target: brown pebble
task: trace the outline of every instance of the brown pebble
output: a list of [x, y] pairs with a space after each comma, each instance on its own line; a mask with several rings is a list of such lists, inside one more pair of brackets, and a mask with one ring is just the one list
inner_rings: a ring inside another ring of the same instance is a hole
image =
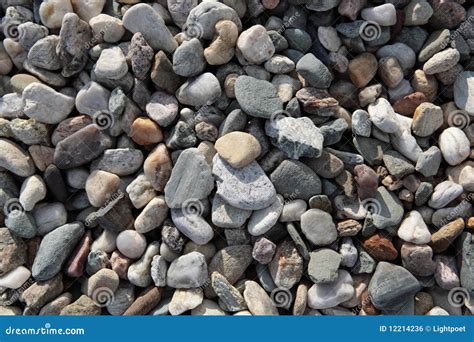
[[424, 315], [434, 307], [434, 304], [433, 299], [431, 295], [425, 292], [418, 292], [415, 296], [415, 315]]
[[340, 237], [351, 236], [356, 236], [358, 232], [362, 229], [362, 225], [357, 221], [352, 219], [348, 219], [337, 224], [337, 229]]
[[366, 86], [373, 78], [377, 74], [378, 65], [376, 57], [370, 53], [363, 53], [352, 59], [349, 63], [348, 70], [349, 76], [351, 80], [357, 88], [362, 88]]
[[163, 290], [163, 288], [159, 288], [153, 286], [143, 291], [123, 314], [125, 316], [146, 315], [155, 307], [159, 304]]
[[377, 174], [373, 169], [368, 166], [364, 164], [358, 164], [354, 169], [355, 179], [357, 186], [358, 197], [362, 200], [373, 197], [377, 190], [378, 186], [378, 182], [379, 178]]
[[35, 165], [40, 171], [44, 172], [49, 165], [53, 163], [54, 152], [54, 148], [49, 147], [40, 145], [32, 145], [30, 146], [29, 146], [28, 150], [32, 158]]
[[130, 135], [133, 141], [140, 145], [148, 145], [156, 143], [163, 141], [163, 134], [158, 124], [157, 124], [152, 120], [148, 118], [140, 117], [135, 120], [132, 125]]
[[463, 218], [459, 218], [445, 225], [432, 235], [432, 237], [430, 245], [435, 253], [440, 253], [446, 250], [462, 232], [465, 226]]
[[110, 260], [112, 270], [116, 272], [122, 280], [123, 279], [128, 280], [128, 269], [132, 262], [132, 260], [126, 257], [121, 253], [117, 250], [112, 253]]
[[70, 277], [79, 277], [83, 275], [85, 268], [85, 266], [90, 249], [90, 246], [92, 242], [92, 236], [90, 231], [87, 231], [69, 258], [69, 260], [66, 265], [65, 270], [65, 274]]
[[378, 233], [368, 238], [363, 241], [363, 246], [366, 251], [372, 256], [379, 261], [389, 261], [394, 260], [398, 257], [398, 253], [393, 244], [391, 240], [387, 239]]
[[171, 174], [172, 168], [173, 167], [170, 155], [167, 148], [165, 144], [159, 144], [147, 157], [144, 162], [144, 173], [148, 181], [150, 181], [155, 189], [158, 191], [163, 191], [165, 186], [169, 179]]
[[372, 304], [372, 302], [371, 298], [368, 292], [368, 288], [366, 288], [362, 294], [361, 297], [361, 307], [364, 312], [368, 315], [377, 315], [381, 312]]
[[393, 108], [396, 113], [407, 116], [412, 117], [414, 112], [419, 105], [424, 102], [427, 102], [426, 96], [420, 92], [415, 92], [408, 95], [398, 100], [393, 104]]

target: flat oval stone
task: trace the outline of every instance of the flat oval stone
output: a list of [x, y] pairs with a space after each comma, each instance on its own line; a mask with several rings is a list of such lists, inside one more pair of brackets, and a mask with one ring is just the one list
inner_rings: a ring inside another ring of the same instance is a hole
[[32, 270], [32, 276], [39, 281], [42, 281], [50, 279], [56, 275], [61, 269], [64, 263], [84, 233], [84, 226], [80, 223], [70, 223], [57, 228], [45, 235], [41, 243], [33, 263]]
[[18, 145], [11, 141], [6, 139], [0, 138], [0, 149], [2, 152], [0, 155], [0, 167], [4, 168], [12, 173], [21, 177], [28, 177], [34, 174], [35, 168], [33, 161], [29, 154], [25, 151]]
[[182, 209], [171, 209], [171, 215], [173, 222], [179, 230], [182, 233], [194, 242], [200, 245], [204, 245], [208, 243], [214, 237], [214, 233], [212, 227], [208, 224], [206, 220], [197, 213], [187, 212], [187, 207]]
[[318, 209], [310, 209], [301, 216], [301, 229], [303, 233], [309, 241], [318, 246], [330, 245], [332, 243], [337, 239], [337, 231], [332, 216], [328, 213], [322, 210]]
[[432, 195], [428, 203], [429, 206], [436, 209], [442, 208], [449, 204], [450, 202], [454, 200], [463, 193], [463, 188], [462, 186], [451, 181], [445, 181], [440, 183], [436, 186]]
[[252, 64], [261, 64], [265, 62], [270, 59], [273, 55], [275, 51], [275, 47], [266, 30], [263, 26], [259, 25], [254, 25], [249, 28], [241, 33], [237, 41], [237, 47], [240, 51], [245, 59]]
[[447, 163], [454, 166], [460, 163], [467, 158], [470, 154], [470, 145], [469, 141], [463, 131], [456, 127], [449, 127], [442, 132], [439, 138], [439, 146], [442, 154]]
[[116, 149], [108, 149], [104, 151], [103, 155], [92, 162], [91, 167], [92, 170], [101, 170], [113, 173], [119, 176], [124, 176], [131, 175], [139, 169], [143, 163], [143, 154], [140, 149], [126, 148], [118, 148]]
[[274, 203], [268, 207], [263, 209], [257, 210], [253, 212], [247, 225], [247, 228], [250, 234], [256, 236], [263, 235], [275, 225], [279, 218], [283, 208], [283, 197], [280, 195], [278, 195]]
[[282, 111], [283, 107], [283, 103], [278, 95], [276, 88], [269, 82], [264, 80], [259, 80], [253, 77], [244, 75], [239, 77], [238, 77], [235, 83], [235, 96], [240, 106], [245, 113], [252, 116], [269, 119], [268, 118], [275, 114]]
[[243, 226], [252, 213], [252, 210], [246, 210], [237, 208], [232, 206], [224, 201], [219, 195], [215, 195], [213, 199], [212, 208], [212, 223], [218, 227], [227, 228], [239, 228]]

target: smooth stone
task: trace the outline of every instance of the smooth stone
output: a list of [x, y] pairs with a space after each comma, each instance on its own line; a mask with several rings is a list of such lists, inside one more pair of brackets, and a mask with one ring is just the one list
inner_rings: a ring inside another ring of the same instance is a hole
[[116, 239], [117, 249], [125, 256], [131, 259], [137, 259], [141, 257], [145, 251], [147, 246], [146, 239], [144, 235], [132, 230], [126, 230], [117, 235]]
[[29, 117], [48, 124], [56, 124], [65, 119], [71, 112], [74, 107], [74, 98], [57, 92], [53, 89], [40, 83], [32, 83], [24, 89], [22, 99], [24, 104], [23, 111]]
[[298, 60], [296, 67], [296, 71], [307, 81], [309, 86], [319, 88], [329, 88], [330, 85], [333, 79], [333, 76], [328, 68], [315, 56], [311, 53], [308, 53]]
[[61, 62], [56, 50], [59, 40], [59, 36], [51, 35], [38, 40], [28, 51], [28, 61], [33, 65], [40, 68], [53, 71], [61, 69]]
[[150, 152], [145, 160], [143, 165], [144, 173], [147, 178], [153, 185], [156, 190], [162, 192], [170, 177], [173, 168], [172, 164], [171, 157], [165, 144], [160, 144]]
[[63, 293], [64, 287], [62, 274], [58, 274], [58, 275], [49, 280], [43, 281], [39, 281], [35, 282], [30, 286], [23, 291], [20, 296], [21, 301], [25, 303], [28, 307], [32, 308], [39, 309], [62, 293]]
[[42, 203], [36, 206], [33, 212], [39, 235], [45, 235], [54, 229], [67, 223], [67, 212], [64, 205], [58, 201], [53, 203]]
[[96, 207], [100, 207], [105, 204], [108, 199], [117, 191], [120, 185], [120, 179], [117, 175], [104, 171], [98, 170], [92, 172], [89, 176], [86, 182], [85, 188], [87, 195], [88, 199], [92, 206]]
[[430, 199], [428, 202], [429, 206], [435, 209], [439, 209], [444, 207], [454, 200], [463, 193], [463, 188], [462, 186], [451, 181], [445, 181], [440, 183], [435, 187]]
[[202, 73], [206, 66], [206, 62], [204, 58], [204, 52], [203, 47], [200, 42], [198, 38], [192, 38], [191, 40], [185, 41], [178, 47], [174, 53], [173, 58], [173, 69], [176, 74], [185, 77], [191, 77], [196, 76]]
[[78, 111], [82, 114], [86, 114], [94, 118], [99, 113], [108, 113], [108, 108], [110, 93], [109, 91], [97, 82], [88, 82], [77, 94], [75, 101], [76, 107]]
[[449, 127], [443, 131], [440, 135], [439, 140], [439, 146], [444, 159], [449, 164], [454, 166], [460, 163], [467, 158], [470, 154], [470, 145], [469, 141], [463, 131], [456, 127]]
[[203, 254], [196, 252], [191, 252], [191, 253], [181, 256], [172, 262], [168, 269], [167, 276], [167, 285], [174, 288], [181, 289], [188, 289], [202, 286], [208, 280], [208, 268]]
[[[171, 217], [174, 223], [181, 233], [182, 233], [192, 241], [200, 245], [205, 245], [215, 236], [212, 228], [203, 217], [199, 216], [202, 214], [202, 204], [198, 204], [201, 202], [188, 202], [193, 205], [180, 209], [171, 209]], [[197, 203], [196, 208], [193, 206]], [[198, 210], [198, 212], [194, 212], [194, 210]]]
[[330, 245], [332, 243], [337, 239], [337, 231], [331, 215], [328, 213], [319, 209], [310, 209], [301, 216], [301, 229], [303, 233], [309, 241], [318, 246]]
[[122, 22], [119, 18], [116, 18], [107, 14], [99, 13], [88, 21], [95, 36], [95, 35], [100, 34], [103, 38], [105, 42], [110, 43], [114, 43], [120, 41], [125, 32]]
[[160, 252], [160, 243], [155, 241], [148, 245], [144, 253], [139, 260], [129, 266], [128, 270], [127, 275], [128, 280], [134, 285], [141, 287], [147, 287], [151, 285], [153, 281], [151, 274], [151, 264], [154, 257], [156, 255]]
[[0, 277], [0, 286], [4, 288], [13, 289], [17, 289], [21, 287], [29, 278], [31, 274], [30, 270], [23, 266], [19, 266], [8, 273]]
[[177, 42], [175, 40], [166, 26], [162, 16], [149, 5], [147, 4], [138, 4], [133, 6], [127, 11], [123, 17], [123, 26], [128, 30], [133, 33], [139, 32], [143, 34], [148, 44], [156, 51], [163, 50], [168, 53], [174, 52], [178, 46]]
[[285, 56], [279, 55], [274, 55], [271, 59], [265, 62], [264, 66], [266, 70], [274, 74], [285, 74], [290, 72], [295, 69], [295, 64], [292, 60]]
[[116, 80], [121, 79], [127, 74], [128, 70], [128, 66], [124, 55], [122, 51], [119, 47], [114, 47], [112, 48], [104, 49], [101, 53], [99, 58], [96, 63], [94, 68], [94, 72], [96, 76], [99, 80], [103, 79], [107, 79]]
[[[280, 222], [287, 222], [300, 221], [302, 215], [307, 209], [307, 205], [305, 200], [299, 199], [294, 199], [296, 200], [285, 201], [279, 219]], [[312, 197], [313, 198], [319, 195], [317, 195]], [[310, 201], [311, 203], [311, 198]]]
[[459, 51], [455, 49], [449, 48], [437, 53], [427, 60], [423, 66], [423, 70], [427, 75], [431, 75], [443, 72], [448, 70], [455, 66], [459, 62], [460, 56]]
[[35, 119], [30, 119], [26, 120], [22, 119], [14, 119], [9, 122], [9, 129], [16, 140], [28, 145], [42, 144], [49, 145], [50, 143], [49, 133], [50, 129], [46, 124], [40, 122]]
[[338, 270], [342, 260], [342, 256], [338, 253], [330, 249], [320, 249], [310, 253], [310, 260], [308, 266], [308, 273], [310, 278], [315, 284], [324, 283], [330, 283], [336, 281], [338, 276]]
[[178, 114], [178, 103], [175, 97], [165, 92], [161, 91], [156, 91], [158, 92], [153, 93], [149, 101], [146, 106], [146, 110], [149, 117], [161, 126], [166, 127], [170, 125], [175, 119]]
[[413, 295], [419, 291], [421, 286], [416, 278], [408, 271], [403, 267], [385, 262], [380, 262], [377, 267], [369, 285], [369, 294], [371, 297], [372, 304], [377, 308], [381, 309], [395, 306], [402, 302], [408, 297]]
[[266, 29], [260, 25], [254, 25], [249, 28], [241, 33], [237, 41], [237, 47], [242, 54], [246, 61], [252, 64], [261, 64], [265, 62], [271, 58], [275, 52], [275, 48], [273, 43], [268, 34]]
[[414, 275], [423, 277], [426, 276], [431, 276], [435, 273], [436, 263], [432, 260], [433, 256], [433, 250], [427, 245], [416, 245], [409, 243], [404, 243], [401, 248], [400, 254], [401, 256], [403, 266]]
[[235, 83], [235, 95], [238, 102], [243, 111], [247, 114], [253, 116], [267, 119], [282, 111], [283, 107], [283, 103], [279, 97], [276, 89], [270, 82], [263, 80], [259, 80], [253, 77], [245, 75], [238, 77]]
[[320, 283], [312, 285], [308, 292], [308, 304], [311, 309], [325, 309], [334, 307], [352, 298], [354, 294], [353, 280], [350, 274], [344, 270], [339, 270], [335, 281], [330, 283]]
[[253, 281], [245, 281], [245, 289], [243, 293], [244, 298], [248, 308], [252, 315], [266, 315], [264, 316], [273, 315], [271, 316], [278, 315], [278, 310], [275, 306], [272, 300], [261, 286], [257, 282]]
[[282, 196], [278, 195], [274, 203], [268, 207], [263, 209], [257, 210], [253, 212], [247, 224], [247, 228], [249, 233], [254, 236], [258, 236], [264, 234], [274, 226], [278, 220], [283, 209], [284, 201]]
[[322, 152], [322, 148], [324, 137], [321, 133], [321, 130], [315, 126], [313, 122], [308, 117], [296, 118], [288, 117], [284, 116], [280, 118], [276, 116], [274, 120], [269, 120], [265, 125], [265, 133], [272, 138], [272, 143], [277, 147], [284, 151], [291, 159], [298, 159], [303, 156], [306, 157], [316, 158], [320, 156]]
[[209, 105], [216, 101], [221, 95], [221, 87], [216, 77], [211, 73], [205, 73], [187, 81], [177, 90], [176, 95], [178, 101], [185, 105], [198, 106]]
[[378, 65], [376, 57], [370, 53], [363, 53], [351, 60], [348, 65], [348, 70], [349, 76], [351, 80], [357, 88], [362, 88], [368, 85], [368, 84], [373, 78], [377, 74]]
[[320, 180], [316, 173], [311, 168], [299, 161], [289, 159], [284, 161], [270, 174], [270, 179], [278, 193], [289, 199], [296, 198], [307, 200], [313, 196], [321, 193], [322, 189]]
[[33, 175], [25, 179], [21, 187], [20, 192], [19, 201], [25, 211], [31, 211], [39, 201], [43, 200], [46, 196], [47, 191], [46, 186], [44, 182], [41, 177], [37, 175]]
[[92, 316], [101, 314], [101, 307], [96, 304], [92, 299], [85, 295], [82, 295], [74, 302], [68, 305], [61, 310], [60, 315], [63, 316]]
[[14, 202], [10, 204], [13, 208], [13, 210], [10, 210], [11, 207], [8, 207], [8, 201], [6, 205], [5, 226], [7, 227], [16, 235], [20, 237], [29, 239], [35, 236], [37, 232], [36, 222], [35, 224], [34, 218], [30, 213], [26, 212], [21, 209], [15, 209]]
[[56, 275], [61, 269], [67, 258], [84, 233], [84, 226], [80, 223], [70, 223], [57, 228], [46, 235], [43, 238], [33, 263], [32, 270], [32, 276], [37, 280], [42, 281], [50, 279]]
[[172, 171], [171, 176], [164, 190], [166, 202], [170, 208], [183, 208], [188, 200], [194, 201], [206, 198], [212, 190], [214, 182], [210, 166], [206, 161], [204, 156], [198, 149], [188, 149], [181, 153]]
[[412, 0], [404, 9], [405, 14], [405, 18], [404, 25], [407, 26], [419, 26], [427, 24], [430, 18], [433, 14], [433, 9], [427, 1], [423, 0]]
[[368, 111], [370, 118], [371, 122], [381, 130], [386, 133], [393, 133], [398, 132], [400, 128], [395, 112], [390, 104], [387, 100], [383, 98], [379, 98], [378, 100], [368, 106]]
[[245, 222], [250, 216], [253, 212], [250, 210], [246, 210], [237, 208], [230, 205], [223, 200], [219, 195], [215, 195], [213, 200], [212, 207], [212, 220], [213, 224], [219, 227], [226, 228], [238, 228], [243, 226]]
[[378, 188], [374, 199], [368, 199], [362, 204], [367, 211], [373, 210], [372, 214], [373, 224], [379, 229], [385, 229], [392, 226], [398, 225], [402, 220], [404, 211], [402, 203], [394, 193], [382, 186]]
[[203, 292], [201, 288], [196, 288], [192, 289], [176, 289], [169, 305], [169, 311], [171, 315], [179, 315], [187, 311], [194, 309], [198, 306], [203, 302]]
[[15, 93], [4, 94], [0, 99], [0, 117], [8, 119], [18, 118], [23, 116], [23, 112], [24, 106], [22, 95]]
[[62, 21], [65, 14], [73, 12], [73, 8], [70, 0], [63, 1], [59, 0], [49, 0], [40, 4], [39, 9], [39, 16], [42, 23], [46, 26], [51, 29], [57, 29], [61, 27]]
[[390, 3], [385, 4], [374, 7], [366, 8], [361, 11], [361, 16], [364, 20], [369, 21], [373, 21], [377, 23], [382, 26], [391, 26], [396, 24], [396, 10], [394, 5]]
[[140, 174], [134, 179], [130, 182], [126, 188], [126, 191], [131, 202], [134, 207], [138, 209], [142, 208], [148, 204], [156, 195], [155, 189], [154, 189], [152, 184], [148, 180], [144, 174]]
[[423, 175], [423, 176], [428, 177], [436, 175], [440, 166], [442, 157], [440, 149], [436, 146], [432, 146], [421, 154], [416, 164], [415, 170]]
[[173, 71], [172, 64], [166, 55], [165, 51], [159, 51], [155, 56], [151, 69], [151, 74], [150, 76], [152, 81], [158, 88], [168, 92], [173, 93], [179, 88], [183, 81], [180, 76], [176, 75]]
[[[395, 57], [404, 71], [408, 70], [414, 66], [416, 61], [416, 57], [415, 53], [412, 48], [407, 45], [403, 43], [395, 43], [390, 45], [386, 45], [377, 50], [376, 54], [377, 58], [390, 57]], [[407, 83], [409, 87], [409, 82], [407, 82]]]
[[112, 299], [108, 296], [113, 296], [113, 294], [117, 289], [119, 285], [119, 278], [117, 274], [112, 269], [103, 268], [91, 276], [83, 285], [85, 289], [85, 293], [99, 306], [108, 304]]
[[420, 245], [425, 244], [431, 241], [431, 234], [428, 228], [421, 215], [418, 211], [414, 210], [407, 215], [400, 225], [397, 233], [399, 237], [405, 241]]
[[426, 182], [422, 182], [419, 186], [415, 193], [415, 205], [420, 206], [426, 204], [426, 203], [429, 199], [430, 198], [433, 191], [433, 185], [430, 183]]
[[148, 203], [143, 209], [140, 214], [136, 217], [134, 225], [136, 231], [143, 234], [151, 231], [161, 226], [167, 216], [168, 212], [168, 206], [167, 206], [163, 196], [158, 196], [149, 201]]
[[[338, 108], [338, 101], [329, 94], [329, 92], [323, 89], [319, 89], [310, 87], [306, 87], [301, 89], [296, 93], [296, 97], [303, 107], [302, 108], [305, 112], [319, 116], [326, 117], [336, 115]], [[275, 115], [275, 119], [281, 117], [280, 113]]]
[[116, 149], [108, 149], [103, 152], [103, 155], [98, 158], [92, 162], [91, 167], [92, 170], [100, 170], [116, 174], [118, 176], [126, 176], [130, 175], [134, 173], [140, 168], [143, 163], [143, 153], [139, 149], [127, 148], [118, 148]]
[[255, 161], [244, 167], [239, 169], [234, 168], [228, 164], [220, 157], [216, 155], [213, 160], [213, 174], [216, 178], [217, 188], [217, 194], [221, 196], [224, 201], [237, 208], [249, 210], [256, 210], [265, 208], [269, 206], [275, 201], [276, 195], [276, 190], [270, 180], [265, 174], [257, 162]]
[[261, 151], [260, 143], [258, 141], [253, 135], [242, 132], [230, 132], [217, 140], [214, 146], [218, 154], [228, 163], [235, 168], [240, 168], [246, 166], [256, 159], [260, 155]]

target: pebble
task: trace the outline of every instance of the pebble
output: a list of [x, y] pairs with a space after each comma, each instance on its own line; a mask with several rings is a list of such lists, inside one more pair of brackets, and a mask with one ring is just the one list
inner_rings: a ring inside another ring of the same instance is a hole
[[423, 66], [423, 70], [426, 74], [431, 75], [447, 71], [456, 65], [460, 59], [460, 55], [458, 50], [450, 48], [437, 53], [427, 60]]
[[319, 128], [317, 128], [311, 120], [305, 117], [301, 118], [283, 117], [279, 118], [276, 115], [276, 120], [268, 121], [265, 126], [265, 133], [272, 138], [272, 144], [284, 151], [290, 158], [297, 159], [302, 156], [316, 158], [321, 155], [324, 138]]
[[355, 58], [350, 61], [348, 66], [348, 70], [349, 76], [351, 80], [357, 88], [362, 88], [366, 86], [372, 79], [376, 75], [378, 67], [378, 63], [376, 58], [373, 54], [369, 53], [364, 53], [359, 55]]
[[341, 303], [351, 299], [354, 294], [353, 280], [350, 274], [344, 270], [339, 270], [335, 281], [328, 283], [319, 283], [312, 285], [308, 292], [308, 304], [311, 309], [322, 309], [335, 307]]
[[290, 289], [295, 284], [300, 281], [303, 271], [303, 259], [299, 253], [294, 243], [288, 240], [284, 240], [281, 244], [277, 246], [274, 257], [268, 265], [269, 271], [275, 284], [279, 288]]
[[186, 201], [194, 201], [202, 199], [209, 195], [213, 187], [213, 178], [209, 164], [207, 163], [203, 154], [198, 149], [188, 149], [180, 154], [164, 190], [167, 204], [170, 208], [181, 208], [186, 207]]
[[92, 206], [96, 207], [100, 207], [118, 190], [120, 183], [120, 179], [117, 175], [104, 171], [98, 170], [92, 172], [87, 179], [85, 186], [86, 194], [87, 192], [88, 199]]
[[376, 308], [381, 309], [392, 307], [398, 305], [405, 300], [419, 291], [420, 285], [417, 279], [408, 271], [402, 267], [386, 262], [379, 262], [369, 285], [369, 293], [372, 303]]
[[46, 196], [47, 191], [46, 186], [41, 177], [37, 175], [33, 175], [25, 179], [21, 187], [20, 192], [19, 201], [24, 210], [31, 211], [35, 207], [36, 203], [44, 199]]
[[263, 171], [257, 162], [253, 162], [242, 168], [236, 169], [226, 163], [223, 159], [216, 155], [213, 160], [213, 175], [215, 176], [217, 185], [217, 194], [221, 196], [226, 202], [235, 207], [247, 210], [256, 210], [266, 208], [274, 202], [276, 197], [276, 192], [275, 188]]
[[460, 163], [467, 158], [470, 154], [470, 145], [469, 141], [463, 131], [456, 127], [449, 127], [443, 131], [440, 135], [439, 140], [439, 147], [444, 159], [448, 164], [452, 165], [456, 165]]
[[0, 277], [0, 286], [4, 288], [13, 289], [17, 289], [19, 288], [27, 281], [31, 274], [30, 270], [23, 266], [19, 266], [8, 273]]
[[64, 288], [62, 275], [58, 275], [46, 281], [37, 281], [27, 288], [21, 293], [20, 298], [27, 306], [31, 308], [35, 308], [39, 309], [62, 293]]
[[189, 289], [202, 286], [206, 281], [208, 277], [208, 268], [203, 254], [196, 252], [193, 252], [179, 257], [171, 263], [168, 269], [167, 276], [167, 285], [177, 289]]
[[386, 133], [394, 133], [398, 132], [400, 128], [396, 114], [392, 106], [387, 100], [383, 98], [379, 98], [378, 100], [368, 106], [368, 111], [370, 118], [371, 122], [378, 128], [382, 131]]
[[271, 58], [275, 52], [275, 48], [271, 39], [266, 30], [263, 26], [259, 25], [255, 25], [241, 33], [237, 41], [237, 47], [242, 54], [245, 60], [252, 64], [261, 64]]
[[156, 51], [163, 50], [168, 53], [175, 51], [178, 46], [177, 43], [166, 26], [164, 21], [160, 14], [147, 4], [138, 4], [128, 9], [122, 19], [124, 27], [131, 32], [134, 33], [140, 32], [151, 47]]
[[458, 74], [455, 81], [454, 86], [455, 91], [454, 92], [454, 100], [457, 106], [462, 109], [466, 110], [470, 115], [474, 114], [474, 103], [469, 95], [471, 90], [474, 86], [474, 73], [469, 71], [465, 71]]
[[149, 102], [146, 106], [146, 110], [149, 117], [153, 120], [159, 125], [165, 127], [169, 126], [175, 119], [178, 114], [178, 105], [177, 101], [175, 97], [165, 92], [161, 91], [157, 91], [151, 95]]
[[373, 202], [369, 199], [365, 204], [365, 210], [373, 210], [372, 217], [373, 223], [377, 228], [382, 229], [399, 224], [403, 217], [403, 207], [400, 201], [393, 193], [388, 191], [385, 187], [382, 186], [377, 189], [377, 192]]
[[374, 7], [366, 8], [361, 11], [361, 16], [364, 20], [369, 21], [373, 21], [377, 23], [382, 26], [391, 26], [396, 24], [396, 10], [394, 5], [390, 3], [385, 4]]
[[442, 255], [437, 255], [434, 259], [435, 264], [436, 262], [436, 267], [434, 276], [437, 284], [443, 289], [450, 290], [454, 288], [459, 287], [460, 281], [458, 274], [458, 268], [455, 260], [453, 257]]
[[414, 275], [419, 276], [430, 276], [434, 274], [436, 266], [436, 263], [432, 260], [433, 256], [433, 250], [427, 245], [416, 245], [408, 243], [404, 243], [401, 248], [401, 253], [400, 251], [403, 266]]
[[278, 310], [275, 306], [272, 300], [261, 286], [257, 282], [248, 280], [249, 281], [245, 281], [245, 289], [243, 293], [244, 298], [247, 306], [252, 315], [256, 315], [273, 316], [278, 315]]
[[428, 228], [421, 215], [417, 210], [412, 210], [402, 222], [399, 228], [397, 233], [400, 238], [407, 242], [420, 245], [426, 244], [431, 241], [431, 234]]
[[247, 228], [250, 234], [256, 236], [263, 235], [275, 225], [278, 220], [283, 209], [284, 201], [282, 196], [278, 195], [274, 203], [268, 207], [263, 209], [257, 210], [253, 212], [247, 224]]
[[199, 287], [194, 289], [176, 289], [169, 305], [169, 311], [171, 315], [179, 315], [185, 312], [193, 309], [200, 305], [203, 301], [203, 291]]
[[144, 234], [149, 232], [161, 226], [167, 216], [168, 212], [168, 207], [163, 196], [157, 196], [150, 200], [143, 209], [139, 216], [138, 215], [135, 221], [134, 226], [137, 232]]
[[140, 258], [143, 254], [146, 248], [146, 240], [145, 236], [135, 231], [131, 230], [125, 230], [118, 235], [116, 239], [117, 249], [125, 256], [131, 259], [135, 259]]
[[440, 228], [439, 230], [432, 234], [431, 241], [430, 245], [435, 253], [439, 253], [445, 251], [452, 243], [462, 232], [465, 226], [464, 221], [461, 217], [457, 219], [448, 223]]
[[319, 209], [310, 209], [301, 216], [301, 229], [306, 238], [311, 242], [316, 245], [321, 246], [329, 245], [334, 242], [337, 238], [337, 232], [336, 227], [330, 214]]
[[296, 70], [305, 80], [311, 87], [320, 88], [329, 88], [330, 85], [333, 79], [333, 76], [327, 67], [315, 56], [310, 52], [299, 59], [296, 65]]
[[435, 187], [430, 199], [428, 202], [429, 206], [435, 209], [439, 209], [444, 207], [452, 201], [462, 194], [463, 190], [462, 186], [451, 181], [445, 181], [440, 183]]
[[259, 80], [250, 76], [239, 76], [235, 83], [235, 95], [238, 102], [244, 112], [249, 115], [262, 118], [269, 118], [282, 111], [283, 105], [274, 86], [270, 82], [263, 80]]
[[186, 82], [178, 89], [177, 93], [177, 97], [178, 101], [184, 104], [194, 106], [200, 106], [212, 104], [221, 94], [221, 88], [217, 79], [213, 74], [209, 73], [205, 73]]
[[151, 264], [150, 274], [155, 285], [155, 286], [160, 287], [165, 287], [166, 283], [168, 267], [167, 263], [163, 256], [159, 255], [154, 255]]
[[230, 132], [217, 140], [215, 144], [215, 148], [220, 157], [221, 157], [234, 168], [241, 168], [248, 165], [260, 155], [261, 151], [260, 143], [258, 141], [253, 135], [242, 132]]
[[247, 268], [252, 262], [252, 246], [248, 245], [235, 245], [231, 246], [225, 247], [214, 254], [208, 268], [211, 275], [214, 272], [218, 272], [227, 279], [228, 282], [233, 285], [241, 278]]
[[125, 32], [122, 21], [118, 18], [116, 18], [107, 14], [101, 13], [89, 19], [89, 24], [94, 34], [94, 36], [101, 35], [106, 43], [114, 43], [119, 41], [124, 36]]
[[[307, 210], [307, 205], [305, 201], [300, 199], [294, 199], [296, 200], [289, 201], [285, 201], [279, 219], [280, 222], [289, 222], [298, 221], [301, 219], [301, 215]], [[310, 198], [310, 202], [311, 204], [311, 200]]]
[[151, 275], [151, 270], [150, 266], [155, 255], [157, 255], [160, 251], [160, 244], [157, 242], [153, 242], [148, 245], [144, 253], [139, 260], [132, 264], [128, 267], [127, 277], [131, 284], [141, 287], [147, 287], [151, 285], [153, 281]]
[[24, 104], [23, 111], [29, 117], [48, 124], [56, 124], [65, 119], [71, 112], [74, 106], [74, 98], [57, 92], [53, 89], [40, 83], [32, 83], [23, 90], [22, 100]]
[[35, 222], [37, 226], [37, 230], [40, 235], [45, 235], [54, 229], [67, 223], [67, 213], [66, 209], [62, 203], [58, 202], [53, 203], [42, 203], [36, 206], [35, 207], [33, 213]]
[[308, 267], [308, 273], [310, 278], [315, 284], [324, 283], [330, 283], [336, 281], [338, 277], [338, 270], [342, 260], [342, 256], [338, 253], [330, 249], [321, 249], [314, 252], [310, 253], [310, 259]]
[[45, 235], [41, 242], [40, 246], [34, 260], [32, 268], [32, 276], [39, 281], [44, 281], [52, 278], [59, 273], [68, 256], [79, 241], [84, 232], [84, 226], [80, 223], [69, 223], [57, 228]]
[[124, 55], [122, 51], [119, 47], [113, 47], [115, 48], [104, 49], [101, 53], [99, 58], [95, 65], [94, 72], [98, 79], [108, 79], [115, 80], [123, 78], [127, 74], [128, 70], [128, 66]]
[[213, 272], [211, 275], [212, 283], [212, 287], [219, 299], [226, 311], [235, 312], [243, 310], [247, 308], [243, 295], [236, 288], [230, 284], [224, 276], [217, 272]]
[[176, 74], [185, 77], [189, 77], [196, 76], [202, 73], [206, 66], [206, 62], [204, 58], [204, 50], [198, 38], [194, 38], [188, 41], [185, 41], [177, 48], [173, 57], [173, 69]]
[[68, 0], [64, 1], [58, 0], [50, 0], [41, 3], [39, 7], [39, 15], [42, 23], [47, 27], [51, 29], [56, 29], [61, 28], [62, 20], [66, 13], [73, 13], [73, 8], [71, 2]]

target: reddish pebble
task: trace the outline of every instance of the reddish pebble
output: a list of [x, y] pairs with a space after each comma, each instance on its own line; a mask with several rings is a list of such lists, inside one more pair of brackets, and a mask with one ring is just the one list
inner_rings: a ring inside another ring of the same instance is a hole
[[366, 251], [372, 256], [379, 261], [389, 261], [394, 260], [398, 257], [398, 253], [393, 244], [389, 239], [384, 237], [377, 233], [369, 238], [368, 238], [363, 241], [363, 246]]
[[82, 276], [84, 272], [87, 259], [90, 250], [90, 246], [92, 242], [92, 237], [90, 231], [87, 231], [83, 237], [81, 241], [76, 247], [71, 256], [65, 268], [65, 274], [68, 276], [73, 278]]
[[373, 198], [375, 193], [377, 192], [378, 182], [379, 178], [377, 174], [373, 169], [368, 166], [364, 164], [360, 164], [355, 166], [354, 170], [355, 176], [355, 180], [357, 184], [358, 197], [362, 200], [369, 198]]
[[424, 102], [428, 102], [425, 95], [421, 92], [415, 92], [405, 96], [397, 101], [393, 104], [393, 108], [395, 112], [400, 114], [406, 116], [412, 117], [416, 109], [420, 104]]

